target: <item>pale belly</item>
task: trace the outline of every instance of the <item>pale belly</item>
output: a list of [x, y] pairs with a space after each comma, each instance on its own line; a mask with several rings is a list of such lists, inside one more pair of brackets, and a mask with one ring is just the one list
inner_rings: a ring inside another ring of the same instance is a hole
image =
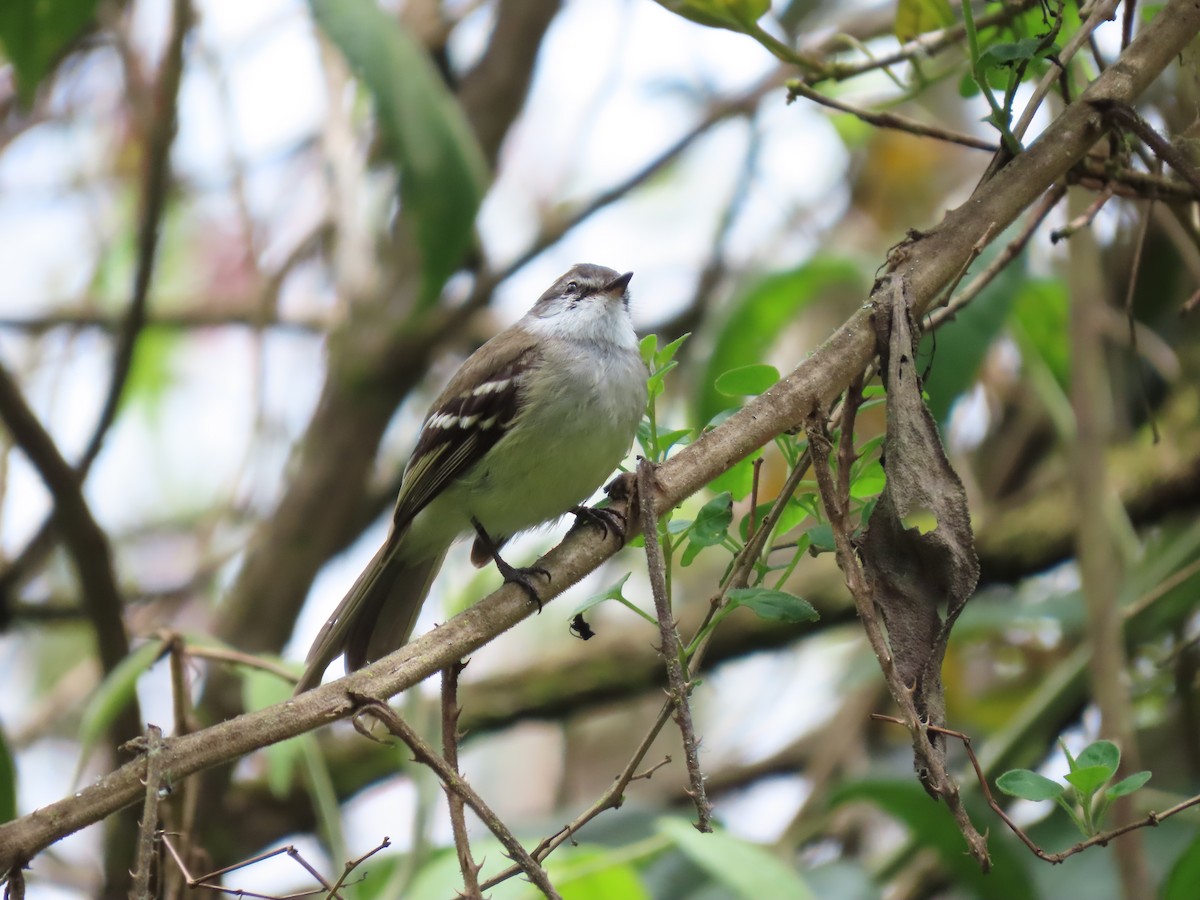
[[[405, 542], [406, 550], [423, 555], [440, 550], [461, 535], [473, 533], [471, 518], [476, 518], [493, 537], [508, 537], [558, 517], [589, 498], [612, 474], [630, 449], [645, 401], [636, 390], [617, 391], [603, 390], [602, 377], [613, 377], [613, 372], [601, 373], [582, 366], [576, 372], [577, 380], [571, 384], [566, 377], [548, 385], [530, 409], [538, 412], [503, 438], [490, 453], [417, 516]], [[617, 373], [617, 377], [629, 377], [634, 385], [645, 385], [640, 370]]]

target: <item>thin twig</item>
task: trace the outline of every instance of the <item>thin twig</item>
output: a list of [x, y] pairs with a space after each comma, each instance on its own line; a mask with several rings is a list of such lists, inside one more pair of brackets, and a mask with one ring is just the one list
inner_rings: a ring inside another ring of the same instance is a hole
[[1095, 104], [1110, 121], [1133, 132], [1151, 149], [1157, 158], [1168, 165], [1198, 193], [1200, 193], [1200, 172], [1181, 151], [1164, 138], [1127, 104], [1117, 103]]
[[901, 131], [921, 137], [927, 137], [975, 149], [996, 153], [1001, 149], [997, 143], [936, 125], [923, 123], [895, 113], [874, 111], [853, 105], [816, 91], [801, 80], [792, 80], [787, 83], [789, 103], [799, 96], [821, 105], [849, 114], [874, 127]]
[[944, 306], [930, 315], [925, 326], [925, 330], [935, 330], [951, 320], [967, 305], [972, 301], [1012, 262], [1020, 255], [1037, 229], [1066, 193], [1065, 185], [1055, 184], [1031, 211], [1018, 235], [1006, 245], [991, 263]]
[[293, 668], [263, 657], [259, 657], [227, 648], [204, 646], [193, 644], [186, 647], [189, 656], [199, 659], [228, 663], [242, 667], [267, 672], [293, 684], [299, 679]]
[[[465, 816], [465, 805], [461, 795], [444, 785], [457, 855], [464, 881], [464, 896], [470, 900], [482, 900], [478, 877], [482, 865], [475, 862], [471, 852]], [[458, 662], [443, 670], [441, 698], [443, 756], [448, 766], [460, 777], [458, 765], [458, 742], [461, 736], [458, 727], [461, 710], [457, 698], [459, 675], [464, 667], [464, 663]]]
[[151, 874], [156, 856], [158, 825], [158, 809], [163, 776], [161, 761], [161, 753], [164, 743], [161, 728], [152, 724], [147, 727], [144, 737], [138, 741], [146, 757], [145, 794], [137, 841], [136, 863], [130, 895], [133, 900], [152, 900]]
[[1151, 430], [1153, 444], [1158, 445], [1161, 439], [1156, 415], [1151, 403], [1146, 373], [1137, 363], [1139, 355], [1138, 330], [1133, 308], [1135, 294], [1155, 201], [1150, 198], [1139, 224], [1138, 233], [1134, 241], [1133, 255], [1130, 264], [1124, 306], [1124, 312], [1127, 323], [1131, 357], [1136, 369], [1135, 376], [1138, 382], [1144, 411]]
[[1111, 185], [1107, 185], [1084, 211], [1061, 227], [1053, 230], [1050, 234], [1051, 243], [1055, 244], [1069, 238], [1082, 229], [1090, 227], [1096, 216], [1114, 194], [1114, 190]]
[[[324, 894], [327, 900], [343, 900], [335, 885], [331, 885], [300, 853], [292, 844], [264, 852], [200, 876], [192, 876], [181, 854], [171, 841], [169, 834], [160, 833], [160, 838], [191, 890], [202, 889], [242, 897], [260, 898], [264, 900], [290, 900]], [[317, 881], [320, 887], [301, 891], [282, 896], [270, 894], [263, 894], [236, 888], [227, 888], [212, 880], [281, 855], [286, 855], [300, 866]], [[359, 859], [364, 859], [390, 845], [389, 839], [385, 837], [382, 845]]]
[[550, 881], [545, 871], [525, 849], [503, 822], [469, 784], [406, 722], [387, 704], [375, 698], [356, 697], [361, 707], [354, 721], [360, 729], [358, 716], [369, 715], [377, 719], [394, 735], [399, 738], [409, 747], [417, 761], [432, 768], [447, 789], [458, 793], [500, 841], [510, 857], [514, 859], [530, 880], [548, 899], [561, 900], [560, 896]]
[[1087, 40], [1089, 35], [1105, 21], [1111, 19], [1118, 0], [1100, 0], [1093, 8], [1088, 18], [1072, 36], [1057, 57], [1058, 66], [1051, 66], [1036, 86], [1033, 93], [1012, 133], [1018, 141], [1022, 138], [1031, 124], [1037, 110], [1054, 84], [1058, 80], [1060, 71], [1065, 71], [1074, 55]]
[[[648, 731], [622, 772], [604, 794], [589, 808], [553, 835], [544, 839], [532, 851], [531, 856], [539, 861], [543, 860], [562, 844], [571, 839], [577, 831], [606, 810], [619, 808], [623, 803], [625, 790], [634, 779], [648, 778], [664, 763], [657, 764], [639, 775], [637, 768], [648, 753], [651, 745], [670, 718], [675, 706], [668, 700], [663, 706], [655, 722]], [[520, 873], [521, 867], [514, 865], [490, 878], [481, 885], [481, 890], [487, 890]]]
[[711, 805], [707, 797], [698, 757], [699, 742], [696, 737], [688, 698], [690, 687], [684, 673], [683, 652], [667, 591], [665, 563], [657, 532], [657, 514], [654, 501], [656, 489], [653, 462], [642, 458], [638, 465], [638, 504], [641, 516], [649, 579], [655, 603], [661, 642], [659, 650], [667, 669], [669, 698], [675, 709], [675, 720], [681, 733], [690, 787], [688, 793], [694, 803], [698, 817], [695, 827], [702, 832], [712, 832]]
[[379, 845], [358, 857], [346, 863], [342, 873], [334, 884], [328, 891], [326, 900], [330, 900], [337, 896], [337, 890], [344, 886], [349, 875], [366, 861], [378, 853], [391, 846], [390, 838], [385, 836]]

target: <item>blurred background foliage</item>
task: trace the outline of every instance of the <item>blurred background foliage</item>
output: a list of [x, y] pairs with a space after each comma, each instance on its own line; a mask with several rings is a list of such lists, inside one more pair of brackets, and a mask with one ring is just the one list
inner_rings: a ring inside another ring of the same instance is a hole
[[[121, 608], [98, 609], [60, 546], [49, 495], [29, 462], [0, 431], [0, 822], [56, 799], [120, 761], [111, 748], [147, 722], [188, 730], [288, 696], [279, 676], [228, 660], [230, 649], [293, 665], [382, 537], [400, 471], [427, 404], [466, 353], [519, 315], [560, 271], [583, 260], [634, 271], [635, 322], [663, 346], [683, 336], [640, 451], [665, 456], [797, 363], [864, 300], [891, 247], [967, 199], [992, 153], [786, 99], [784, 80], [800, 76], [837, 102], [900, 115], [998, 145], [1005, 127], [980, 86], [1016, 114], [1089, 11], [1054, 3], [973, 4], [980, 27], [975, 57], [961, 36], [882, 67], [899, 42], [961, 21], [960, 4], [724, 0], [433, 0], [231, 4], [201, 0], [5, 0], [0, 12], [0, 357], [77, 476], [110, 545]], [[1001, 234], [970, 269], [982, 272], [1027, 225], [1025, 251], [921, 345], [928, 400], [969, 495], [984, 576], [950, 643], [944, 669], [949, 725], [969, 733], [988, 777], [1019, 765], [1058, 778], [1099, 728], [1089, 677], [1071, 490], [1071, 304], [1096, 302], [1105, 311], [1110, 527], [1119, 536], [1120, 594], [1137, 746], [1122, 748], [1154, 774], [1135, 808], [1162, 809], [1200, 789], [1200, 525], [1200, 316], [1185, 312], [1200, 282], [1197, 199], [1181, 181], [1157, 199], [1100, 169], [1075, 174], [1066, 199]], [[960, 748], [950, 747], [977, 825], [990, 828], [994, 873], [979, 873], [946, 812], [918, 787], [903, 730], [867, 718], [891, 704], [837, 571], [809, 484], [787, 513], [763, 575], [820, 612], [819, 622], [779, 622], [736, 609], [717, 628], [693, 701], [719, 834], [693, 832], [675, 733], [662, 733], [647, 760], [673, 759], [549, 859], [550, 878], [570, 898], [1121, 897], [1111, 849], [1094, 848], [1053, 867], [1034, 859], [984, 806]], [[568, 629], [573, 610], [633, 572], [616, 591], [644, 609], [651, 607], [641, 556], [631, 547], [563, 599], [479, 651], [464, 674], [462, 771], [530, 845], [579, 814], [609, 786], [663, 702], [656, 632], [616, 602], [587, 610], [596, 639], [581, 643]], [[171, 813], [193, 847], [193, 872], [234, 863], [289, 841], [326, 873], [392, 838], [346, 897], [451, 897], [462, 884], [441, 796], [431, 773], [340, 725], [266, 750], [206, 779]], [[787, 437], [731, 469], [674, 514], [673, 598], [685, 637], [696, 628], [755, 511], [778, 493], [799, 451]], [[30, 897], [126, 896], [130, 852], [117, 817], [41, 853], [27, 876]], [[1194, 896], [1200, 849], [1194, 809], [1144, 833], [1141, 848], [1154, 890], [1169, 898]], [[1196, 54], [1157, 79], [1139, 112], [1196, 162]], [[454, 551], [419, 627], [442, 621], [499, 583]], [[855, 502], [867, 507], [881, 488], [882, 404], [859, 417]], [[279, 895], [311, 883], [284, 857], [226, 875], [225, 886]], [[1066, 78], [1076, 92], [1121, 50], [1122, 13], [1096, 30]], [[1051, 852], [1079, 840], [1068, 817], [1024, 801], [1009, 810]], [[161, 649], [174, 639], [188, 648], [189, 699], [182, 713]], [[420, 730], [436, 731], [436, 685], [397, 701]], [[480, 823], [471, 822], [485, 877], [507, 863]], [[563, 529], [518, 540], [515, 553], [533, 560]], [[536, 895], [516, 878], [487, 893], [496, 898]], [[128, 636], [121, 653], [102, 637], [105, 616]], [[1062, 108], [1052, 99], [1033, 120], [1034, 134]], [[1159, 8], [1137, 4], [1133, 24]]]

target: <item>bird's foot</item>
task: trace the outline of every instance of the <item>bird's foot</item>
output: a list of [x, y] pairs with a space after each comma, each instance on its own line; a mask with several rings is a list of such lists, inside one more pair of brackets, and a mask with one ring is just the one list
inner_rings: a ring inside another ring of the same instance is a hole
[[506, 584], [516, 584], [524, 590], [532, 603], [536, 604], [539, 614], [542, 609], [542, 601], [531, 579], [531, 575], [543, 575], [547, 581], [551, 580], [550, 572], [540, 566], [522, 567], [515, 567], [506, 562], [497, 554], [494, 558], [495, 564], [502, 575]]
[[623, 513], [611, 507], [589, 507], [580, 505], [572, 507], [569, 511], [576, 519], [573, 529], [585, 524], [593, 525], [601, 530], [606, 538], [612, 533], [623, 546], [625, 540], [627, 519]]
[[506, 584], [517, 584], [525, 591], [531, 602], [535, 603], [540, 614], [542, 607], [542, 601], [530, 578], [534, 575], [543, 575], [548, 582], [551, 578], [549, 571], [539, 566], [525, 567], [514, 567], [500, 556], [499, 547], [477, 519], [472, 518], [472, 522], [477, 534], [477, 546], [482, 547], [492, 558]]

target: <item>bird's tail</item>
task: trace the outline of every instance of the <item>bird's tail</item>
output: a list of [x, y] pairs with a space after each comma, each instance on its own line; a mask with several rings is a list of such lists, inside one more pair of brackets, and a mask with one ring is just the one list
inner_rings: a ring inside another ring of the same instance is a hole
[[347, 671], [353, 671], [396, 650], [408, 641], [425, 598], [445, 556], [445, 549], [431, 557], [409, 560], [404, 557], [403, 542], [405, 530], [391, 535], [353, 585], [316, 638], [306, 660], [306, 669], [295, 690], [296, 695], [317, 686], [329, 664], [338, 656], [344, 654]]

